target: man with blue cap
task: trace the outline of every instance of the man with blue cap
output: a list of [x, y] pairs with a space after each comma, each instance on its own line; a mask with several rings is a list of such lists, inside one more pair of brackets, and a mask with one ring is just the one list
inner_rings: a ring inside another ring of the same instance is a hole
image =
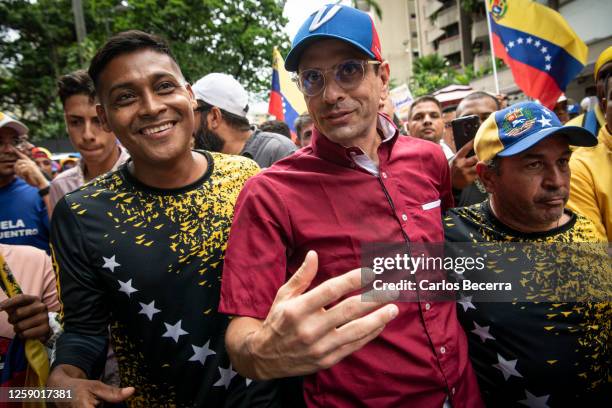
[[304, 376], [303, 393], [307, 406], [444, 407], [482, 407], [475, 377], [467, 356], [466, 336], [457, 322], [455, 302], [414, 302], [390, 303], [389, 299], [362, 300], [362, 266], [370, 265], [363, 258], [369, 243], [398, 243], [404, 251], [414, 243], [443, 241], [441, 211], [453, 206], [449, 169], [443, 151], [433, 142], [402, 136], [387, 116], [378, 114], [380, 101], [388, 95], [389, 64], [382, 59], [379, 39], [370, 15], [350, 7], [337, 4], [325, 6], [306, 20], [295, 37], [284, 67], [293, 72], [315, 125], [310, 145], [249, 180], [238, 198], [224, 265], [220, 311], [234, 316], [225, 339], [235, 370], [254, 379]]
[[553, 112], [534, 102], [525, 102], [492, 113], [479, 129], [473, 146], [478, 159], [477, 172], [489, 195], [488, 201], [471, 206], [451, 209], [445, 219], [446, 241], [453, 243], [478, 243], [475, 250], [483, 252], [488, 264], [485, 269], [466, 272], [463, 276], [470, 281], [487, 282], [496, 281], [513, 283], [513, 289], [507, 298], [498, 293], [484, 301], [480, 294], [466, 295], [459, 300], [459, 318], [468, 336], [470, 355], [486, 405], [491, 407], [512, 406], [604, 406], [609, 402], [610, 322], [612, 318], [612, 308], [609, 301], [612, 284], [605, 244], [596, 245], [595, 226], [590, 220], [565, 208], [570, 191], [570, 146], [594, 146], [598, 140], [583, 127], [564, 126]]

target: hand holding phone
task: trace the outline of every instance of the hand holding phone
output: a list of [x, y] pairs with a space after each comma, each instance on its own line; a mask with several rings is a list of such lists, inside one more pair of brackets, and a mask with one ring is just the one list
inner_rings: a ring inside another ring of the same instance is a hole
[[[471, 115], [452, 120], [451, 122], [456, 149], [458, 151], [471, 140], [473, 140], [481, 123], [481, 121], [478, 115]], [[467, 155], [468, 157], [474, 155], [474, 151], [472, 149]]]

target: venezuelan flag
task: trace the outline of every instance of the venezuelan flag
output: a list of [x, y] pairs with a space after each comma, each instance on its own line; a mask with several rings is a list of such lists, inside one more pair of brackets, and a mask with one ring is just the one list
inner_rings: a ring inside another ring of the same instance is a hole
[[495, 56], [502, 59], [511, 69], [515, 82], [526, 95], [538, 100], [545, 106], [552, 109], [561, 93], [565, 90], [570, 81], [582, 70], [587, 61], [588, 48], [559, 13], [549, 8], [530, 0], [488, 0], [488, 17], [491, 25], [492, 39]]
[[[40, 341], [31, 339], [23, 340], [16, 336], [11, 342], [5, 360], [5, 364], [0, 375], [1, 386], [7, 387], [11, 386], [40, 387], [44, 388], [49, 374], [49, 364], [48, 355], [45, 347]], [[10, 270], [2, 255], [0, 253], [0, 287], [6, 294], [9, 298], [22, 293], [21, 289]], [[46, 404], [43, 402], [37, 402], [35, 403], [23, 403], [24, 407], [36, 406], [45, 408]]]
[[306, 111], [306, 107], [303, 96], [295, 84], [291, 79], [290, 75], [284, 68], [284, 60], [277, 48], [274, 48], [273, 55], [273, 68], [272, 87], [270, 97], [268, 112], [270, 115], [275, 116], [277, 120], [284, 121], [289, 127], [291, 131], [293, 140], [295, 141], [296, 135], [294, 124], [295, 121], [300, 114]]

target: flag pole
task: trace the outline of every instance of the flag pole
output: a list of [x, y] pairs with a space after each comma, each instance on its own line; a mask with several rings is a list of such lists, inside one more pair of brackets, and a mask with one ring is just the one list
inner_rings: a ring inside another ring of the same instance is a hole
[[492, 65], [495, 85], [496, 95], [500, 94], [498, 78], [496, 66], [495, 56], [493, 44], [491, 25], [489, 18], [490, 17], [490, 13], [488, 9], [488, 1], [484, 0], [485, 6], [485, 13], [487, 22], [489, 42], [490, 42], [490, 48], [492, 61]]

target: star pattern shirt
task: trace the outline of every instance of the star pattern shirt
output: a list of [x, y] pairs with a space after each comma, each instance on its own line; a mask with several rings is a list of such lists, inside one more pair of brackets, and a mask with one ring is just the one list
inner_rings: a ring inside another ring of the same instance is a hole
[[130, 174], [126, 166], [95, 180], [60, 200], [54, 213], [52, 246], [58, 278], [65, 332], [93, 336], [104, 336], [110, 323], [113, 348], [117, 356], [122, 386], [134, 386], [137, 394], [127, 402], [130, 407], [175, 406], [227, 406], [231, 400], [239, 406], [254, 406], [247, 397], [250, 380], [240, 377], [232, 367], [224, 347], [224, 335], [228, 322], [227, 316], [217, 313], [222, 265], [236, 198], [245, 181], [259, 170], [257, 165], [247, 158], [205, 152], [210, 167], [204, 176], [191, 185], [175, 190], [160, 190], [143, 185]]
[[[484, 402], [491, 407], [522, 407], [605, 406], [610, 400], [611, 327], [612, 309], [610, 303], [492, 302], [477, 302], [470, 296], [462, 296], [458, 302], [458, 313], [460, 321], [468, 336], [470, 357], [477, 375]], [[587, 218], [571, 213], [571, 221], [546, 233], [524, 234], [510, 229], [494, 217], [488, 200], [480, 204], [450, 210], [444, 220], [446, 240], [450, 242], [503, 242], [506, 250], [514, 243], [595, 242], [593, 224]], [[590, 265], [585, 262], [575, 261], [576, 270], [596, 278], [594, 282], [609, 288], [612, 284], [609, 265]], [[518, 269], [497, 263], [493, 270], [503, 282], [515, 280], [509, 274]], [[507, 262], [519, 262], [519, 258], [529, 259], [530, 254], [508, 253]], [[474, 271], [465, 278], [479, 280], [474, 274], [488, 272], [487, 267], [482, 272]], [[500, 246], [491, 246], [491, 251], [497, 251]]]

